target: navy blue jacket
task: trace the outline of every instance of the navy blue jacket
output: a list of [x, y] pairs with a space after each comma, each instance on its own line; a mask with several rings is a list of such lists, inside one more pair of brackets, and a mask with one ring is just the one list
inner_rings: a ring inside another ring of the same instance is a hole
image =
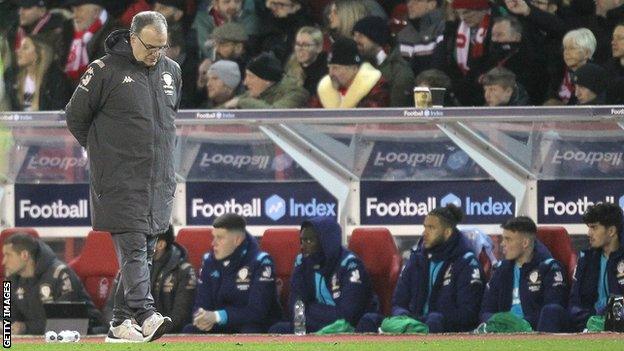
[[[567, 297], [565, 277], [559, 262], [553, 259], [551, 254], [543, 244], [536, 240], [532, 260], [524, 264], [520, 269], [520, 282], [519, 291], [521, 304], [525, 319], [536, 329], [542, 307], [548, 304], [557, 304], [565, 308]], [[510, 311], [512, 304], [513, 284], [515, 260], [502, 260], [486, 287], [481, 310], [481, 321], [485, 323], [494, 313]]]
[[334, 219], [327, 217], [317, 217], [309, 220], [318, 235], [322, 252], [304, 258], [300, 253], [296, 258], [295, 267], [291, 280], [290, 311], [298, 297], [305, 303], [306, 321], [306, 329], [311, 333], [339, 319], [345, 319], [355, 327], [365, 312], [376, 312], [374, 295], [369, 276], [363, 264], [356, 255], [341, 245], [341, 229]]
[[[574, 276], [570, 297], [570, 308], [589, 311], [591, 315], [600, 314], [604, 311], [595, 311], [594, 305], [598, 298], [598, 284], [600, 272], [600, 258], [603, 253], [601, 249], [589, 249], [581, 252], [578, 261]], [[620, 248], [609, 256], [606, 269], [609, 293], [611, 294], [624, 295], [624, 246], [620, 240]]]
[[281, 309], [279, 304], [274, 276], [274, 266], [272, 258], [267, 253], [260, 251], [257, 240], [248, 234], [242, 244], [227, 258], [217, 261], [212, 253], [207, 253], [204, 258], [198, 283], [193, 313], [200, 307], [206, 310], [217, 311], [221, 318], [220, 329], [227, 333], [234, 333], [239, 331], [242, 327], [252, 325], [268, 330], [270, 326], [281, 318]]
[[429, 285], [429, 261], [439, 262], [444, 261], [436, 280], [433, 285], [429, 303], [429, 313], [435, 312], [443, 314], [443, 323], [445, 331], [452, 332], [466, 331], [474, 329], [478, 323], [480, 306], [484, 288], [483, 273], [479, 263], [470, 248], [470, 243], [458, 230], [447, 241], [429, 250], [425, 249], [421, 240], [401, 273], [392, 301], [392, 316], [407, 315], [423, 321], [428, 317], [422, 313], [427, 300]]

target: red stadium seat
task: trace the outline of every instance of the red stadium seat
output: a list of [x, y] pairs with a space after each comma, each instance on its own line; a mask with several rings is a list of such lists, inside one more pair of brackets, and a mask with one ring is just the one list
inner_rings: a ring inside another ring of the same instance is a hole
[[212, 250], [212, 240], [213, 242], [212, 228], [208, 227], [204, 227], [200, 228], [184, 228], [179, 230], [176, 237], [176, 242], [177, 242], [186, 248], [188, 255], [188, 260], [193, 266], [198, 274], [202, 264], [204, 254]]
[[290, 287], [290, 279], [293, 271], [295, 259], [300, 252], [299, 228], [275, 228], [273, 229], [266, 229], [262, 237], [260, 245], [262, 250], [270, 254], [273, 259], [275, 264], [276, 282], [280, 301], [288, 316], [292, 312], [287, 310]]
[[79, 277], [96, 307], [100, 309], [103, 307], [108, 297], [113, 285], [113, 281], [119, 269], [118, 261], [112, 238], [108, 232], [90, 231], [86, 239], [80, 255], [71, 261], [69, 265]]
[[[39, 238], [38, 232], [34, 228], [26, 227], [16, 227], [12, 228], [8, 228], [4, 230], [0, 233], [0, 246], [3, 244], [5, 239], [12, 235], [16, 233], [23, 233], [28, 234], [36, 238]], [[1, 264], [3, 257], [2, 251], [0, 249], [0, 278], [4, 280], [4, 266]]]
[[372, 280], [373, 287], [380, 300], [382, 312], [386, 315], [389, 315], [391, 311], [391, 301], [399, 276], [401, 268], [401, 256], [389, 230], [385, 228], [357, 228], [352, 233], [349, 243], [349, 248], [358, 255], [363, 262]]
[[567, 231], [564, 227], [554, 226], [538, 226], [537, 235], [538, 239], [549, 249], [554, 258], [560, 262], [567, 271], [568, 284], [571, 284], [574, 271], [577, 261], [577, 254], [574, 249], [569, 235]]

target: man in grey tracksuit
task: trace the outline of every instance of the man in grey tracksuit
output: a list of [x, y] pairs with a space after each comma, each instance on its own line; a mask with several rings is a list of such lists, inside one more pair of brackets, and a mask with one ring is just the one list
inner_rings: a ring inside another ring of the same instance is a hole
[[[167, 45], [167, 22], [158, 12], [140, 12], [133, 18], [130, 31], [121, 30], [111, 33], [105, 43], [106, 55], [90, 64], [66, 108], [66, 117], [69, 130], [83, 147], [87, 147], [90, 163], [90, 186], [92, 225], [95, 230], [109, 231], [113, 236], [121, 270], [121, 283], [116, 291], [112, 322], [106, 342], [151, 341], [163, 335], [171, 325], [171, 319], [156, 312], [150, 289], [150, 269], [157, 235], [167, 230], [171, 214], [175, 189], [174, 160], [175, 128], [174, 121], [181, 97], [181, 72], [178, 64], [163, 55]], [[138, 325], [132, 323], [133, 317]]]

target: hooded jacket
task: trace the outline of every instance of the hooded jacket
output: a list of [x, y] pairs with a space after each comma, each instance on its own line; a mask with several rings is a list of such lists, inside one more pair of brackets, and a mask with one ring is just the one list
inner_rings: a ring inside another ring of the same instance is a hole
[[[543, 244], [536, 240], [532, 259], [520, 268], [520, 282], [519, 291], [521, 304], [524, 317], [536, 331], [541, 309], [548, 304], [557, 304], [565, 308], [567, 297], [567, 287], [564, 273], [559, 262], [553, 259], [551, 254]], [[515, 260], [503, 260], [499, 264], [487, 286], [484, 295], [481, 311], [481, 321], [486, 322], [494, 313], [510, 311], [512, 304], [513, 284]]]
[[106, 41], [106, 56], [91, 63], [66, 107], [66, 117], [69, 130], [83, 147], [87, 148], [90, 165], [90, 192], [92, 224], [95, 230], [107, 231], [113, 234], [123, 232], [139, 232], [151, 235], [163, 233], [168, 228], [176, 186], [173, 155], [176, 135], [174, 122], [181, 97], [181, 72], [177, 63], [163, 55], [154, 67], [148, 67], [134, 58], [130, 44], [128, 29], [112, 32]]
[[194, 302], [194, 297], [196, 292], [197, 280], [195, 271], [192, 265], [188, 262], [186, 249], [177, 243], [174, 242], [159, 260], [154, 260], [153, 269], [151, 273], [152, 291], [156, 309], [164, 315], [171, 317], [173, 326], [170, 332], [180, 332], [185, 325], [191, 322], [191, 313]]
[[281, 318], [281, 309], [279, 304], [275, 279], [275, 272], [273, 260], [268, 253], [260, 251], [257, 240], [247, 233], [244, 241], [237, 247], [231, 255], [218, 261], [212, 253], [207, 253], [204, 257], [197, 288], [197, 292], [193, 309], [194, 314], [201, 306], [204, 310], [215, 311], [220, 315], [219, 331], [226, 333], [237, 333], [252, 326], [257, 330], [267, 331], [270, 326]]
[[[595, 249], [591, 248], [580, 252], [578, 262], [574, 273], [570, 299], [569, 308], [573, 316], [581, 314], [586, 316], [587, 318], [591, 315], [602, 314], [604, 311], [596, 311], [594, 306], [598, 299], [598, 285], [600, 273], [600, 260], [603, 253], [601, 249]], [[624, 295], [624, 245], [622, 245], [624, 235], [620, 234], [620, 246], [618, 250], [610, 254], [606, 266], [606, 278], [608, 286], [608, 293], [614, 295]], [[585, 321], [579, 321], [573, 317], [574, 322], [583, 322], [573, 327], [577, 329], [581, 329], [585, 327]]]
[[35, 258], [35, 273], [33, 277], [25, 278], [15, 274], [8, 277], [11, 282], [11, 299], [12, 303], [11, 316], [11, 322], [24, 322], [26, 326], [25, 334], [40, 335], [45, 334], [46, 318], [43, 303], [66, 301], [77, 302], [86, 302], [89, 318], [89, 330], [101, 325], [101, 313], [94, 305], [74, 271], [58, 259], [50, 247], [39, 239], [38, 244], [39, 248]]
[[304, 258], [301, 253], [296, 257], [294, 270], [291, 280], [290, 311], [293, 311], [294, 305], [297, 299], [301, 299], [305, 303], [306, 328], [308, 332], [314, 332], [340, 319], [344, 319], [355, 327], [365, 312], [376, 312], [376, 301], [369, 276], [363, 264], [356, 255], [341, 245], [341, 228], [334, 218], [327, 217], [317, 217], [304, 222], [303, 225], [309, 223], [318, 235], [321, 251]]
[[[425, 249], [421, 239], [401, 274], [392, 301], [392, 316], [407, 315], [425, 322], [428, 314], [434, 312], [442, 314], [444, 332], [457, 332], [473, 330], [478, 324], [480, 306], [484, 288], [483, 273], [475, 255], [470, 248], [470, 244], [460, 231], [456, 230], [447, 241], [430, 249]], [[429, 295], [429, 270], [431, 261], [438, 263], [443, 262]], [[428, 313], [423, 313], [429, 296]]]

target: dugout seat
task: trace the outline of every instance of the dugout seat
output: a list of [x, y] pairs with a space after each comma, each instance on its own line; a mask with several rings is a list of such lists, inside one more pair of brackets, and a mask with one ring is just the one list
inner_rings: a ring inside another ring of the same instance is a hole
[[108, 232], [90, 231], [86, 239], [80, 255], [71, 261], [69, 265], [75, 272], [82, 282], [87, 292], [98, 309], [102, 309], [105, 304], [111, 290], [113, 286], [113, 282], [119, 269], [118, 261], [112, 237]]
[[176, 242], [183, 246], [187, 250], [189, 263], [194, 267], [198, 275], [202, 265], [204, 254], [212, 250], [213, 235], [212, 234], [212, 228], [208, 227], [202, 227], [200, 228], [184, 228], [179, 230], [176, 237]]
[[568, 286], [571, 286], [574, 271], [577, 261], [577, 254], [574, 249], [571, 239], [567, 231], [564, 227], [556, 226], [538, 226], [537, 231], [537, 237], [550, 251], [554, 258], [560, 262], [566, 270], [568, 281]]
[[[16, 227], [12, 228], [8, 228], [3, 230], [0, 234], [0, 249], [4, 242], [6, 238], [14, 234], [19, 233], [23, 233], [28, 234], [36, 238], [39, 238], [38, 232], [34, 228], [26, 227]], [[0, 278], [4, 279], [4, 266], [1, 264], [3, 257], [2, 251], [0, 250]]]
[[291, 316], [288, 306], [288, 302], [290, 290], [290, 279], [293, 272], [295, 259], [300, 252], [299, 228], [270, 228], [265, 230], [260, 243], [261, 249], [270, 254], [273, 259], [275, 266], [276, 283], [278, 292], [283, 309], [287, 316]]
[[401, 256], [392, 236], [389, 230], [385, 228], [358, 228], [353, 231], [349, 241], [349, 249], [353, 251], [363, 262], [371, 278], [373, 287], [380, 300], [381, 308], [381, 312], [385, 315], [391, 314], [391, 300], [400, 274], [401, 266]]

